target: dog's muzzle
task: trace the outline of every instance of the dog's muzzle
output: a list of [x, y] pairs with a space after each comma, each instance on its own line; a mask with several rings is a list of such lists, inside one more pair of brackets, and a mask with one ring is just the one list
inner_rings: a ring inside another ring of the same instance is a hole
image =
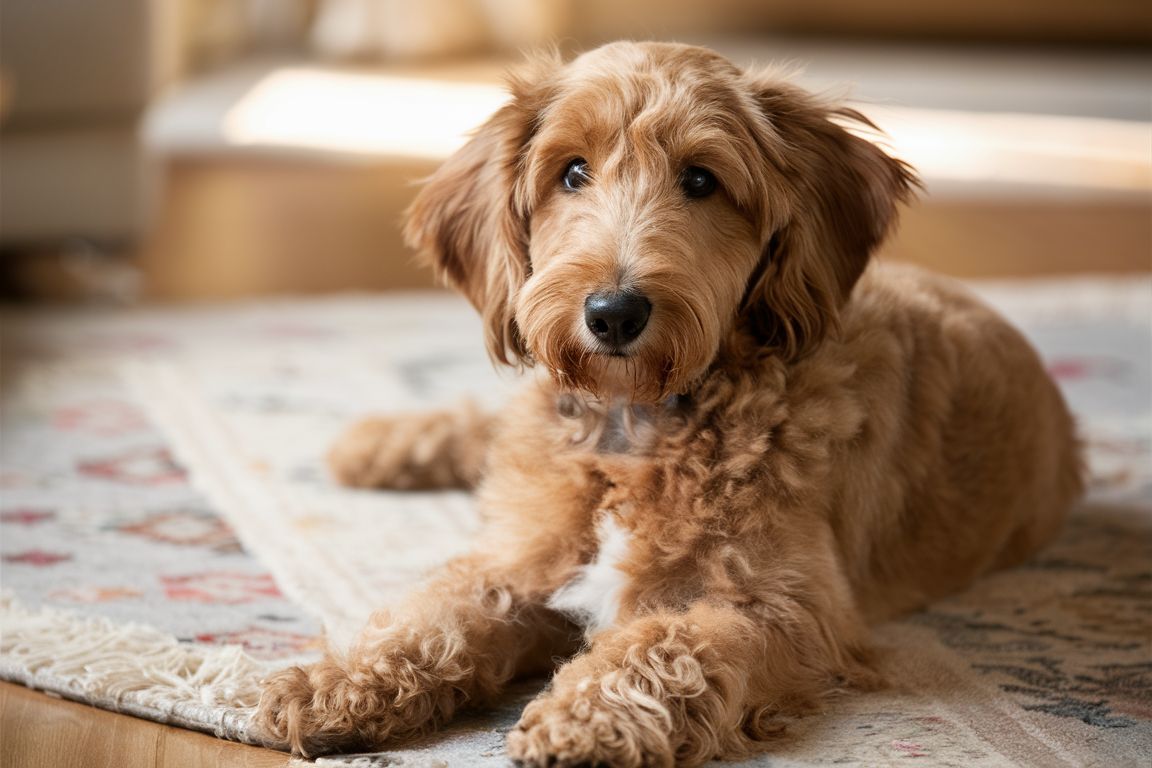
[[600, 292], [591, 294], [585, 299], [584, 314], [586, 326], [595, 337], [611, 348], [613, 354], [617, 353], [628, 344], [640, 336], [647, 324], [652, 308], [651, 302], [642, 294], [634, 292]]

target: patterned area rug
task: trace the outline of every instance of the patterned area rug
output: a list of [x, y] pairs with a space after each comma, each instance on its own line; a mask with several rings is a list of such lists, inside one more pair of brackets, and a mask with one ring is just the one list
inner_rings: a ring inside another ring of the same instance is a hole
[[[238, 305], [186, 310], [10, 314], [4, 318], [0, 461], [0, 571], [6, 596], [0, 616], [0, 676], [112, 709], [251, 742], [246, 719], [265, 671], [316, 655], [323, 625], [338, 642], [371, 610], [401, 594], [426, 569], [465, 547], [477, 524], [466, 494], [374, 494], [333, 489], [319, 460], [332, 434], [356, 414], [437, 406], [468, 394], [496, 403], [515, 382], [494, 375], [481, 347], [479, 324], [461, 300], [441, 295]], [[888, 765], [915, 759], [934, 765], [1138, 765], [1152, 749], [1152, 281], [983, 284], [977, 289], [1031, 335], [1076, 411], [1089, 444], [1094, 487], [1059, 542], [1026, 567], [992, 576], [956, 598], [878, 630], [893, 688], [835, 702], [826, 716], [802, 721], [756, 765]], [[513, 690], [498, 711], [470, 716], [442, 735], [372, 758], [379, 765], [503, 765], [503, 735], [540, 682]]]

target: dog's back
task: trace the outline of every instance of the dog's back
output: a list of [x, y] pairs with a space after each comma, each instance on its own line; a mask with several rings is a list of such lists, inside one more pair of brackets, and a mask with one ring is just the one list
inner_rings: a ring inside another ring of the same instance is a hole
[[854, 389], [865, 402], [868, 426], [845, 449], [847, 462], [859, 470], [843, 474], [835, 528], [865, 612], [874, 619], [914, 608], [935, 597], [960, 589], [982, 572], [1019, 563], [1053, 537], [1082, 488], [1082, 470], [1073, 422], [1062, 396], [1029, 343], [999, 315], [953, 281], [911, 267], [875, 265], [862, 278], [844, 312], [841, 339], [827, 345], [815, 355], [847, 356], [856, 367]]

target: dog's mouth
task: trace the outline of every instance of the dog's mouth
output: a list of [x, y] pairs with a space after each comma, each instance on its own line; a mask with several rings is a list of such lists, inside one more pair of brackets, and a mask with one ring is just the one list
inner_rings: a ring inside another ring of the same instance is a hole
[[580, 341], [588, 355], [594, 357], [622, 361], [641, 357], [641, 351], [645, 345], [645, 336], [641, 334], [637, 337], [621, 343], [610, 343], [595, 337], [590, 333], [582, 333]]
[[708, 334], [707, 307], [697, 307], [681, 296], [649, 287], [642, 293], [638, 281], [632, 289], [592, 293], [575, 307], [570, 295], [584, 293], [570, 285], [580, 277], [561, 271], [554, 273], [537, 273], [518, 302], [516, 319], [533, 360], [543, 365], [562, 390], [577, 391], [605, 400], [643, 404], [659, 403], [673, 393], [686, 391], [714, 357], [716, 342]]
[[624, 347], [611, 348], [606, 345], [588, 345], [583, 363], [573, 368], [565, 368], [558, 379], [563, 383], [575, 384], [577, 388], [607, 401], [634, 403], [655, 403], [666, 395], [667, 376], [663, 366], [655, 364], [647, 347], [639, 344], [630, 344]]
[[589, 346], [589, 350], [594, 357], [603, 358], [613, 361], [624, 363], [628, 361], [639, 361], [641, 357], [641, 345], [638, 341], [621, 346], [611, 346], [601, 343], [597, 343]]

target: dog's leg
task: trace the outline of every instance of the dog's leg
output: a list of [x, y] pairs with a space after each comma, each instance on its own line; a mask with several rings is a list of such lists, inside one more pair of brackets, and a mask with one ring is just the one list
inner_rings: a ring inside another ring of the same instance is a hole
[[549, 691], [529, 704], [515, 730], [508, 735], [508, 752], [513, 759], [527, 766], [573, 765], [670, 766], [680, 760], [698, 764], [724, 751], [723, 740], [736, 740], [748, 695], [749, 666], [763, 660], [763, 641], [757, 637], [753, 623], [733, 610], [701, 605], [681, 615], [655, 614], [636, 620], [621, 630], [596, 637], [590, 650], [559, 670]]
[[255, 718], [256, 725], [271, 739], [305, 756], [373, 747], [427, 733], [449, 720], [460, 706], [491, 699], [514, 676], [552, 670], [552, 658], [574, 652], [579, 637], [572, 626], [552, 612], [516, 596], [503, 579], [489, 571], [474, 557], [453, 562], [393, 614], [377, 613], [346, 656], [330, 653], [316, 665], [289, 669], [272, 676], [266, 683]]
[[367, 488], [417, 489], [472, 488], [478, 480], [482, 469], [493, 418], [481, 413], [470, 402], [453, 409], [367, 418], [356, 423], [335, 442], [328, 455], [329, 466], [336, 479], [344, 485]]
[[[809, 638], [814, 648], [804, 648], [804, 636], [732, 607], [700, 603], [684, 613], [651, 614], [594, 639], [591, 649], [559, 670], [550, 689], [528, 705], [518, 726], [508, 735], [508, 754], [522, 766], [582, 765], [643, 766], [698, 765], [716, 757], [735, 758], [754, 750], [757, 742], [781, 730], [779, 717], [806, 710], [817, 696], [832, 686], [835, 673], [823, 674], [829, 660], [809, 658], [828, 638]], [[868, 683], [868, 671], [859, 667], [857, 683]]]

